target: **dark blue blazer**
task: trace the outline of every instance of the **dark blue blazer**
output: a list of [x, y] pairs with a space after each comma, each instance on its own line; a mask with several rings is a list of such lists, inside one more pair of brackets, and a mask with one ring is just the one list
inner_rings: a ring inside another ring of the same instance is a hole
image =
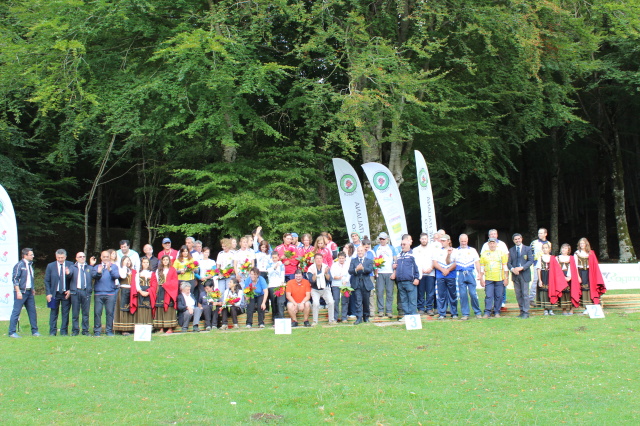
[[364, 269], [357, 271], [355, 269], [360, 262], [359, 258], [357, 257], [352, 258], [349, 266], [350, 282], [351, 287], [355, 290], [361, 288], [361, 287], [369, 291], [373, 290], [374, 287], [372, 282], [370, 276], [373, 271], [373, 260], [368, 258], [365, 256], [363, 260], [363, 265]]
[[531, 272], [530, 268], [534, 262], [534, 256], [531, 247], [523, 244], [522, 243], [521, 248], [520, 258], [517, 257], [516, 250], [516, 246], [514, 246], [509, 249], [508, 264], [508, 269], [510, 270], [513, 268], [518, 266], [518, 262], [524, 269], [519, 273], [525, 281], [531, 281]]
[[70, 288], [71, 294], [75, 294], [77, 289], [78, 278], [80, 273], [84, 273], [85, 277], [85, 290], [90, 294], [93, 290], [93, 279], [98, 275], [96, 269], [90, 265], [85, 263], [83, 267], [83, 271], [81, 271], [77, 263], [70, 268], [71, 276]]
[[[47, 295], [54, 295], [57, 291], [60, 279], [59, 276], [59, 270], [58, 261], [48, 264], [45, 273], [45, 287]], [[71, 270], [74, 266], [72, 262], [68, 261], [64, 261], [64, 267], [67, 268], [68, 266], [70, 274], [66, 275], [65, 273], [65, 278], [67, 286], [67, 290], [70, 290], [71, 286]]]

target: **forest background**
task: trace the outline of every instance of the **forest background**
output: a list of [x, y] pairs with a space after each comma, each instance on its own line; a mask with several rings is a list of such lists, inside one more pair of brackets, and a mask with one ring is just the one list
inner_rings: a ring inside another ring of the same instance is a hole
[[[524, 233], [526, 242], [535, 237], [539, 226], [547, 227], [553, 246], [587, 236], [601, 259], [636, 260], [632, 239], [638, 239], [640, 190], [640, 4], [639, 0], [547, 1], [398, 0], [390, 1], [39, 0], [0, 2], [0, 179], [15, 203], [21, 243], [52, 256], [57, 247], [98, 251], [127, 236], [135, 249], [164, 235], [176, 236], [174, 247], [191, 234], [217, 250], [219, 237], [244, 235], [260, 224], [271, 242], [278, 243], [283, 232], [332, 232], [339, 245], [347, 239], [330, 158], [346, 158], [361, 173], [360, 164], [372, 161], [387, 164], [399, 184], [411, 234], [420, 234], [420, 218], [413, 150], [421, 150], [428, 164], [435, 197], [438, 224], [454, 236], [465, 231], [478, 241], [494, 226], [508, 242], [511, 231]], [[366, 191], [372, 233], [375, 237], [384, 225], [372, 193]]]

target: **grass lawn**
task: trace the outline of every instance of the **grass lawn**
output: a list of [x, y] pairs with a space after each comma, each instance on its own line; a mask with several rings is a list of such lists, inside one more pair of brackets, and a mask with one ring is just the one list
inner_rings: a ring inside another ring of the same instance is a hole
[[0, 323], [2, 358], [0, 369], [0, 404], [5, 424], [32, 423], [58, 423], [177, 424], [192, 423], [227, 424], [263, 423], [290, 424], [409, 424], [514, 423], [635, 424], [640, 420], [640, 378], [637, 374], [640, 342], [640, 313], [609, 313], [605, 319], [594, 320], [581, 316], [532, 317], [529, 321], [512, 318], [460, 321], [425, 321], [422, 330], [406, 331], [403, 326], [345, 325], [293, 329], [293, 335], [275, 335], [272, 328], [154, 336], [151, 342], [133, 342], [133, 337], [48, 337], [48, 315], [43, 296], [36, 297], [41, 338], [30, 337], [25, 310], [22, 316], [23, 339], [7, 339], [8, 322]]

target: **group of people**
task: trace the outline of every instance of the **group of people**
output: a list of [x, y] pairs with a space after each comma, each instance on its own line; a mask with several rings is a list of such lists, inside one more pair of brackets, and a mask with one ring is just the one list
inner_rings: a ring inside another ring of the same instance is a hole
[[[394, 292], [399, 321], [404, 322], [404, 315], [425, 314], [444, 319], [448, 313], [457, 320], [459, 299], [462, 320], [468, 319], [472, 309], [477, 318], [499, 317], [510, 275], [515, 289], [521, 318], [529, 318], [529, 306], [540, 305], [546, 315], [554, 315], [553, 308], [560, 307], [565, 315], [572, 315], [574, 307], [599, 303], [600, 296], [606, 291], [595, 255], [586, 239], [581, 239], [573, 256], [569, 244], [562, 244], [560, 256], [551, 256], [551, 243], [546, 240], [546, 230], [541, 228], [537, 239], [528, 246], [522, 245], [522, 235], [514, 234], [512, 248], [499, 240], [495, 229], [489, 231], [489, 238], [479, 253], [468, 245], [468, 235], [459, 235], [459, 248], [453, 248], [450, 237], [441, 229], [431, 237], [427, 233], [420, 234], [420, 244], [413, 248], [411, 235], [403, 236], [400, 247], [391, 246], [388, 234], [381, 232], [375, 247], [369, 238], [354, 233], [340, 252], [329, 233], [323, 233], [313, 240], [311, 234], [284, 233], [281, 244], [274, 247], [264, 240], [260, 226], [251, 235], [221, 240], [221, 250], [213, 260], [210, 249], [190, 236], [177, 251], [168, 237], [162, 240], [162, 250], [155, 256], [151, 245], [144, 246], [142, 255], [131, 249], [128, 240], [121, 241], [119, 250], [107, 250], [89, 259], [83, 251], [76, 254], [75, 263], [68, 260], [65, 249], [56, 250], [56, 261], [47, 265], [44, 278], [47, 304], [50, 309], [50, 335], [69, 335], [69, 317], [71, 313], [71, 335], [90, 335], [89, 316], [92, 295], [94, 304], [93, 336], [103, 335], [102, 312], [106, 318], [104, 332], [107, 336], [132, 333], [136, 324], [150, 324], [159, 333], [172, 333], [176, 327], [197, 332], [203, 317], [205, 330], [227, 329], [228, 319], [238, 328], [239, 315], [246, 313], [246, 327], [251, 329], [256, 311], [259, 328], [265, 328], [265, 313], [271, 310], [273, 321], [289, 315], [295, 328], [301, 314], [304, 326], [317, 325], [320, 307], [326, 307], [329, 325], [354, 320], [354, 324], [367, 322], [375, 315], [393, 318]], [[39, 336], [34, 297], [33, 249], [23, 248], [21, 261], [13, 268], [14, 304], [8, 335], [17, 338], [16, 327], [23, 305], [27, 311], [33, 335]], [[485, 292], [484, 314], [481, 310], [476, 289], [478, 279]]]

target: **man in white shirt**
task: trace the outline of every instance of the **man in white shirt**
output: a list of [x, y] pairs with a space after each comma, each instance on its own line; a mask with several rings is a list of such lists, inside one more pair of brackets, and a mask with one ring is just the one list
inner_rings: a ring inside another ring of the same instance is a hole
[[348, 272], [349, 268], [349, 262], [346, 261], [346, 252], [339, 252], [336, 263], [335, 261], [330, 269], [332, 280], [331, 288], [334, 301], [334, 317], [338, 322], [347, 321], [347, 312], [350, 298], [346, 297], [341, 294], [341, 287], [349, 287], [350, 277]]
[[29, 319], [32, 335], [39, 337], [40, 335], [37, 324], [37, 316], [35, 302], [35, 290], [33, 264], [34, 254], [32, 248], [24, 248], [21, 250], [22, 258], [14, 267], [12, 273], [12, 281], [14, 289], [14, 302], [8, 332], [8, 336], [12, 338], [21, 338], [16, 332], [17, 325], [22, 307], [25, 306]]
[[421, 276], [417, 291], [417, 304], [418, 314], [426, 314], [432, 316], [434, 315], [435, 291], [436, 282], [435, 271], [433, 267], [433, 252], [432, 245], [434, 244], [429, 242], [429, 237], [427, 233], [421, 233], [420, 238], [420, 245], [413, 249], [413, 253]]
[[[540, 228], [538, 231], [538, 239], [532, 241], [530, 246], [533, 252], [534, 261], [534, 265], [536, 264], [542, 254], [542, 246], [544, 243], [548, 243], [551, 249], [551, 242], [547, 240], [547, 228]], [[533, 274], [533, 278], [530, 289], [529, 294], [529, 300], [531, 306], [535, 306], [535, 302], [538, 283], [538, 275], [534, 269]]]
[[121, 240], [119, 244], [120, 244], [120, 249], [116, 252], [117, 256], [117, 266], [121, 266], [121, 261], [124, 256], [128, 256], [132, 262], [132, 268], [138, 272], [140, 268], [140, 261], [139, 254], [134, 250], [130, 249], [130, 240]]
[[479, 256], [475, 248], [468, 246], [468, 236], [462, 233], [459, 237], [459, 247], [456, 251], [455, 259], [456, 263], [456, 269], [462, 320], [467, 320], [470, 314], [469, 303], [469, 297], [471, 300], [471, 306], [477, 318], [481, 318], [482, 312], [479, 305], [479, 301], [476, 290], [477, 286], [476, 277], [480, 270], [479, 260]]
[[[390, 278], [393, 272], [393, 265], [397, 257], [397, 250], [389, 244], [389, 237], [387, 233], [381, 232], [378, 237], [379, 244], [375, 246], [373, 250], [375, 257], [382, 256], [385, 265], [377, 269], [376, 286], [376, 297], [378, 316], [386, 315], [389, 319], [393, 317], [392, 307], [393, 305], [394, 282]], [[385, 294], [386, 296], [386, 304], [385, 301]]]

